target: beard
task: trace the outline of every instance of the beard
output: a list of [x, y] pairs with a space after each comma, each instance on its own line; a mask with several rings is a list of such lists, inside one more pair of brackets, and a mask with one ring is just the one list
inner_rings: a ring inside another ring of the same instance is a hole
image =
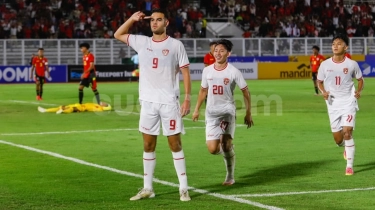
[[166, 31], [162, 28], [160, 29], [153, 30], [152, 28], [152, 32], [157, 35], [160, 35], [164, 33]]

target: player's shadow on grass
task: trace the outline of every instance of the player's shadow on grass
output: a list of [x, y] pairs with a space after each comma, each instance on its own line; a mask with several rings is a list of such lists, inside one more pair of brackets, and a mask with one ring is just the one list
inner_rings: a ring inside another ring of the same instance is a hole
[[[274, 183], [280, 182], [297, 177], [304, 176], [313, 173], [323, 166], [335, 160], [325, 160], [323, 161], [313, 161], [293, 163], [281, 165], [277, 165], [274, 167], [260, 170], [252, 172], [250, 174], [240, 177], [236, 177], [236, 183], [232, 186], [223, 186], [219, 183], [213, 185], [203, 186], [195, 186], [201, 189], [205, 189], [212, 193], [218, 193], [226, 190], [229, 188], [233, 189], [259, 185], [268, 185]], [[242, 168], [236, 170], [248, 170], [243, 168]], [[196, 197], [200, 194], [191, 197]]]
[[355, 168], [357, 168], [355, 171], [355, 173], [365, 172], [366, 171], [375, 170], [375, 161], [372, 161], [374, 162], [370, 162], [365, 164], [357, 165], [355, 165]]

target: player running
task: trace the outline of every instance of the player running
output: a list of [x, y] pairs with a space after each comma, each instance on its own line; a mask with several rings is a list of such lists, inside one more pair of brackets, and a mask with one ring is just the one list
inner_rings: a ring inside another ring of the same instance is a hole
[[[141, 105], [139, 129], [143, 135], [144, 149], [143, 157], [144, 175], [144, 188], [136, 195], [129, 200], [139, 200], [145, 198], [151, 198], [155, 196], [152, 183], [156, 161], [155, 150], [157, 140], [157, 136], [160, 132], [160, 124], [162, 124], [163, 131], [163, 135], [167, 136], [169, 145], [172, 152], [175, 167], [180, 185], [180, 201], [191, 201], [187, 188], [188, 188], [184, 153], [182, 149], [180, 134], [185, 132], [182, 120], [182, 117], [190, 113], [190, 100], [191, 86], [189, 66], [189, 61], [184, 46], [180, 41], [166, 35], [166, 29], [169, 23], [166, 11], [157, 9], [153, 11], [151, 16], [145, 17], [145, 14], [141, 12], [134, 13], [114, 34], [115, 38], [125, 43], [133, 48], [139, 55], [139, 66], [142, 71], [142, 77], [139, 78], [139, 97]], [[134, 23], [144, 19], [150, 19], [150, 26], [154, 36], [151, 37], [129, 34], [129, 29]], [[180, 108], [179, 103], [180, 93], [179, 86], [179, 72], [181, 72], [183, 77], [185, 92], [184, 102]]]
[[223, 154], [227, 172], [227, 174], [223, 185], [233, 185], [235, 182], [234, 176], [235, 160], [235, 155], [232, 143], [234, 136], [236, 122], [236, 109], [233, 97], [235, 86], [238, 85], [243, 94], [246, 110], [244, 121], [248, 128], [252, 126], [253, 122], [251, 114], [251, 104], [250, 93], [248, 89], [247, 84], [240, 71], [228, 62], [227, 58], [230, 56], [233, 45], [229, 40], [223, 39], [217, 42], [215, 46], [214, 55], [216, 60], [215, 64], [204, 68], [202, 77], [201, 88], [199, 92], [198, 100], [193, 115], [193, 120], [197, 121], [199, 117], [199, 110], [205, 98], [208, 94], [208, 98], [205, 116], [206, 116], [206, 142], [209, 152], [214, 155]]
[[89, 51], [90, 45], [87, 43], [84, 43], [80, 44], [80, 49], [83, 54], [83, 64], [84, 70], [82, 76], [81, 74], [81, 79], [79, 87], [79, 103], [82, 104], [84, 93], [83, 91], [84, 87], [89, 87], [91, 84], [91, 88], [95, 95], [98, 104], [100, 104], [100, 98], [99, 93], [97, 89], [96, 72], [94, 64], [94, 55]]
[[319, 54], [320, 49], [318, 46], [314, 46], [312, 47], [313, 53], [314, 54], [310, 56], [310, 68], [312, 72], [312, 78], [315, 90], [315, 95], [319, 95], [317, 83], [317, 73], [320, 65], [324, 60], [325, 59], [323, 55]]
[[[361, 71], [357, 62], [350, 59], [345, 56], [345, 52], [348, 47], [348, 38], [346, 35], [338, 34], [332, 40], [332, 45], [333, 57], [323, 62], [320, 66], [317, 79], [319, 88], [322, 93], [327, 105], [330, 124], [334, 139], [338, 146], [345, 146], [344, 157], [346, 156], [347, 163], [346, 170], [346, 175], [353, 175], [353, 164], [355, 152], [355, 146], [352, 134], [355, 126], [356, 112], [359, 110], [357, 102], [361, 95], [364, 86], [364, 82]], [[352, 78], [356, 78], [358, 81], [358, 87], [355, 91], [354, 83]]]
[[47, 78], [49, 78], [50, 74], [48, 66], [48, 60], [44, 55], [44, 49], [39, 47], [38, 51], [38, 55], [32, 57], [32, 65], [30, 79], [33, 79], [34, 71], [35, 68], [35, 78], [34, 78], [36, 85], [36, 100], [42, 100], [43, 90], [43, 86], [45, 82], [45, 72], [47, 72]]

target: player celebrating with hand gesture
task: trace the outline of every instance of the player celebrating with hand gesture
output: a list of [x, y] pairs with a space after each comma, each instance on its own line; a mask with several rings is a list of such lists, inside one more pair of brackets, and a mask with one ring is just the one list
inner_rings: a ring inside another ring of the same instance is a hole
[[[182, 117], [190, 113], [190, 100], [191, 86], [189, 65], [189, 61], [184, 46], [180, 41], [166, 35], [166, 29], [169, 23], [166, 11], [157, 9], [152, 12], [151, 16], [146, 17], [144, 13], [140, 12], [134, 13], [114, 34], [115, 38], [125, 43], [133, 48], [139, 54], [139, 67], [142, 71], [142, 75], [139, 80], [139, 97], [141, 105], [139, 129], [143, 135], [144, 149], [143, 157], [144, 175], [144, 188], [136, 195], [129, 200], [139, 200], [145, 198], [151, 198], [155, 196], [153, 189], [152, 183], [156, 160], [155, 152], [157, 137], [160, 131], [160, 122], [162, 125], [163, 131], [163, 135], [167, 136], [170, 149], [171, 149], [174, 161], [174, 165], [177, 173], [180, 185], [180, 201], [189, 201], [190, 199], [187, 189], [188, 188], [184, 153], [182, 149], [180, 134], [184, 132]], [[129, 29], [135, 22], [144, 20], [145, 19], [150, 19], [150, 26], [154, 36], [150, 37], [139, 35], [133, 35], [128, 33]], [[179, 104], [180, 93], [179, 86], [179, 72], [181, 72], [183, 77], [185, 92], [184, 102], [180, 108]]]
[[[346, 175], [353, 175], [353, 165], [355, 150], [354, 141], [352, 135], [355, 126], [356, 112], [359, 110], [357, 102], [361, 95], [364, 85], [361, 69], [359, 67], [358, 63], [345, 56], [349, 41], [347, 35], [338, 34], [332, 38], [332, 45], [333, 57], [323, 62], [320, 66], [318, 73], [318, 86], [323, 95], [327, 105], [331, 129], [335, 141], [338, 146], [345, 146], [344, 155], [347, 161], [346, 171]], [[355, 90], [353, 79], [354, 78], [358, 79], [358, 88]]]
[[250, 93], [248, 90], [247, 84], [243, 77], [242, 73], [235, 67], [228, 63], [228, 57], [230, 56], [233, 45], [229, 40], [223, 39], [215, 43], [214, 54], [216, 60], [214, 64], [204, 68], [202, 77], [201, 88], [199, 92], [198, 100], [193, 115], [193, 120], [197, 121], [199, 117], [199, 110], [207, 95], [206, 115], [206, 142], [209, 152], [214, 155], [223, 154], [227, 172], [226, 178], [223, 185], [233, 185], [235, 182], [234, 178], [235, 158], [234, 148], [232, 144], [236, 123], [236, 107], [233, 98], [235, 86], [238, 85], [243, 94], [246, 111], [244, 121], [248, 128], [254, 124], [251, 115], [251, 104]]

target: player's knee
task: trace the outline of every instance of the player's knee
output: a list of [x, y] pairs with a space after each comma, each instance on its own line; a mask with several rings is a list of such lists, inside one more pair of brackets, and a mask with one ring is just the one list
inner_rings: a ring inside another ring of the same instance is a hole
[[156, 147], [155, 143], [151, 142], [144, 142], [144, 151], [147, 152], [151, 152], [155, 151], [155, 145]]
[[350, 129], [345, 130], [343, 131], [343, 135], [344, 139], [351, 139], [352, 137], [352, 130]]
[[211, 154], [215, 155], [220, 154], [220, 144], [213, 144], [207, 143], [207, 148], [210, 154]]

